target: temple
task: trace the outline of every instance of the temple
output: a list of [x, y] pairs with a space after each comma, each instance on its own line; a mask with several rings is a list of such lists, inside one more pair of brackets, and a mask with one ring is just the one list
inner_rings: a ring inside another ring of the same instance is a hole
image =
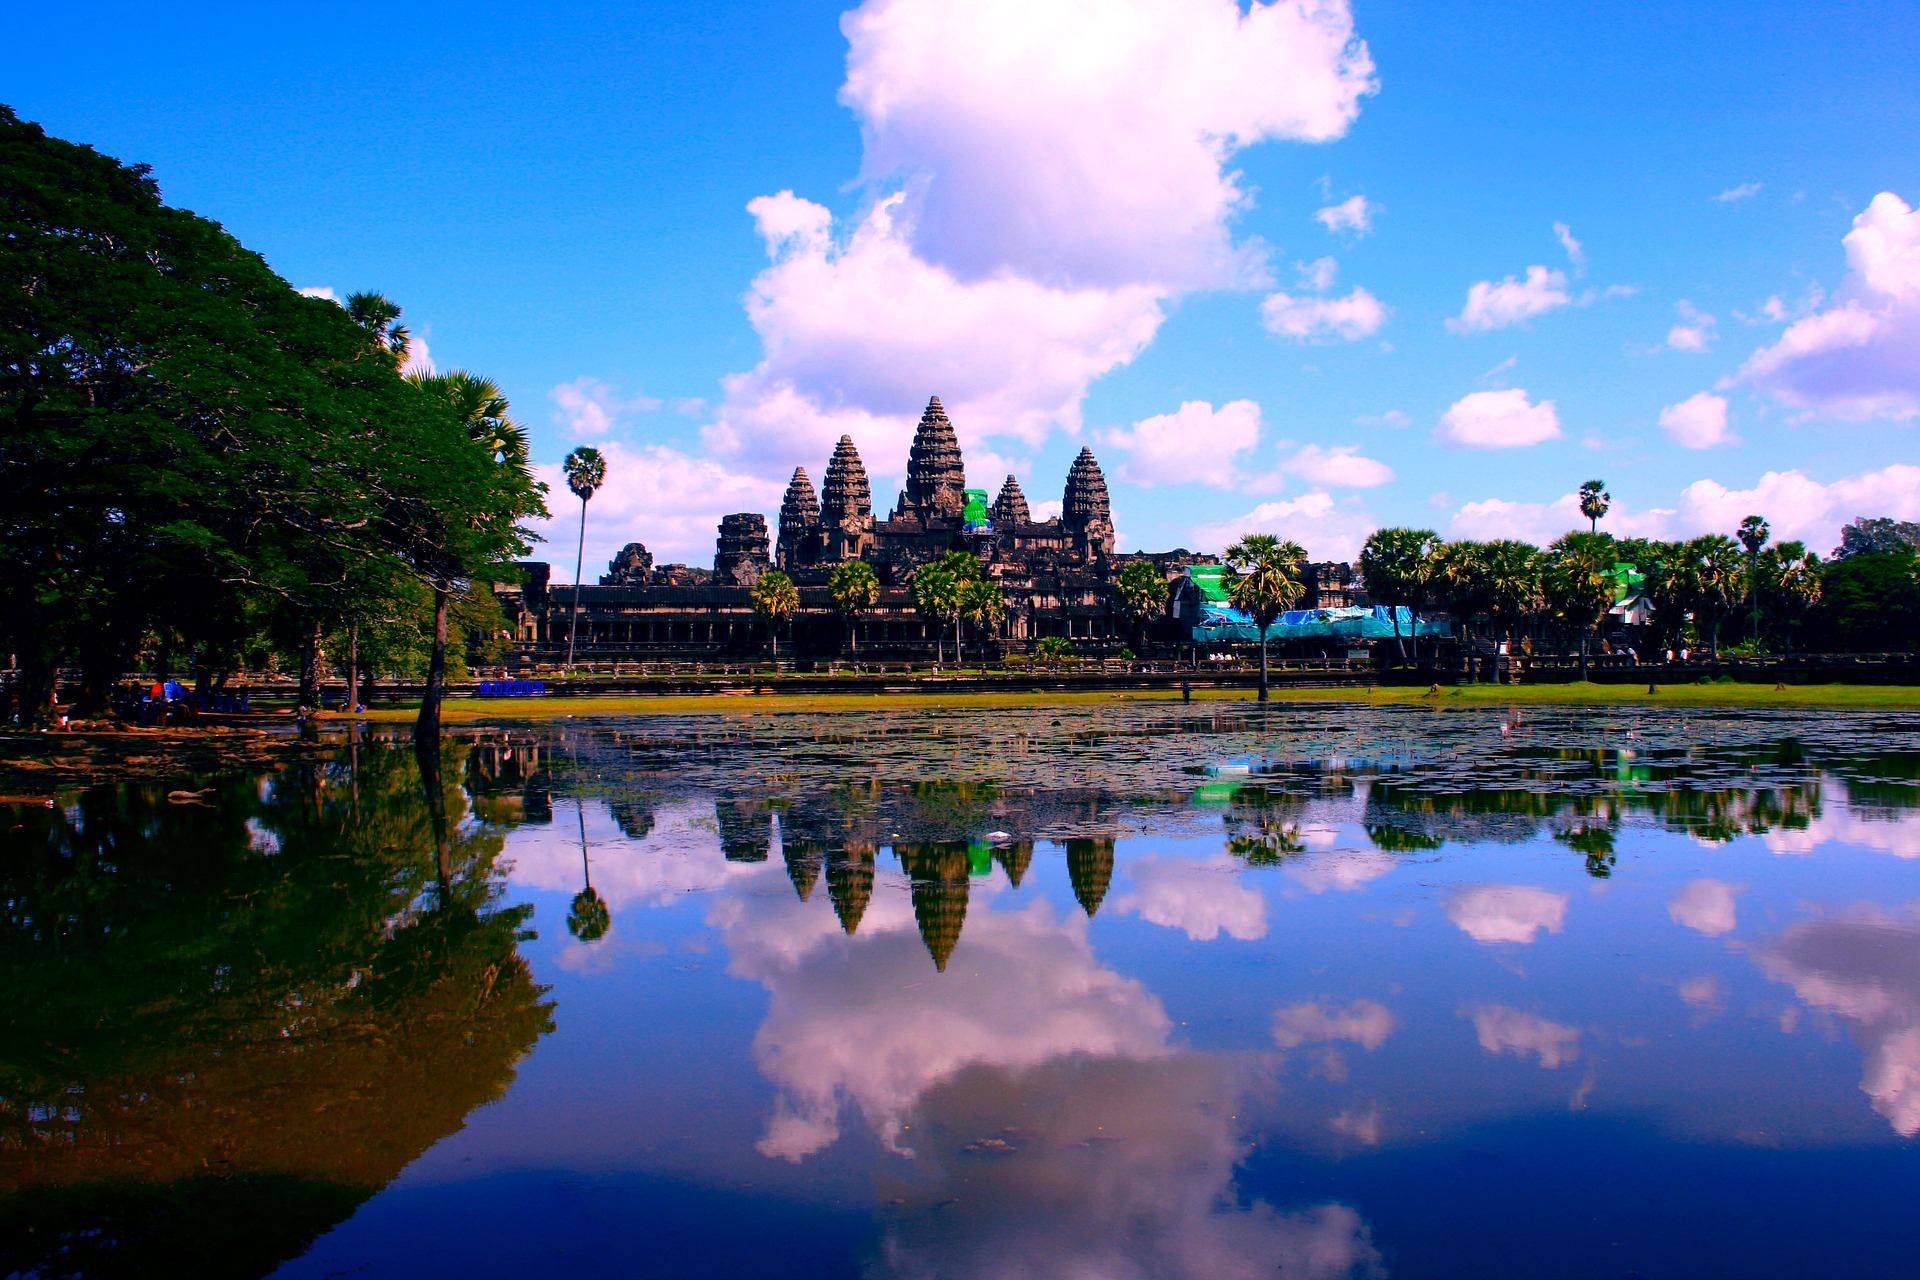
[[[905, 484], [885, 519], [876, 519], [868, 475], [852, 438], [842, 435], [828, 460], [817, 492], [806, 466], [793, 471], [771, 533], [762, 513], [727, 514], [719, 524], [712, 570], [677, 564], [657, 565], [645, 546], [634, 542], [621, 549], [597, 584], [580, 587], [577, 653], [583, 662], [723, 659], [762, 652], [767, 632], [753, 611], [750, 590], [763, 572], [777, 565], [799, 589], [800, 609], [783, 629], [782, 653], [803, 659], [844, 654], [852, 644], [874, 660], [918, 659], [935, 653], [939, 630], [916, 612], [908, 584], [914, 569], [954, 550], [971, 552], [1003, 596], [1003, 615], [990, 636], [970, 636], [970, 642], [998, 650], [1024, 649], [1044, 636], [1062, 636], [1082, 649], [1118, 648], [1143, 638], [1116, 601], [1113, 586], [1127, 561], [1148, 560], [1170, 579], [1191, 565], [1218, 562], [1189, 552], [1119, 554], [1106, 480], [1092, 449], [1082, 448], [1065, 477], [1059, 515], [1035, 521], [1019, 479], [1007, 474], [989, 505], [986, 487], [969, 488], [959, 440], [937, 395], [921, 415], [909, 453]], [[543, 661], [566, 648], [574, 590], [552, 587], [546, 562], [526, 562], [524, 583], [499, 591], [524, 663]], [[881, 588], [878, 602], [859, 619], [857, 636], [827, 589], [835, 567], [856, 558], [871, 565]], [[1343, 565], [1314, 566], [1307, 606], [1351, 603], [1352, 571]], [[1144, 637], [1179, 639], [1183, 628], [1155, 626]]]

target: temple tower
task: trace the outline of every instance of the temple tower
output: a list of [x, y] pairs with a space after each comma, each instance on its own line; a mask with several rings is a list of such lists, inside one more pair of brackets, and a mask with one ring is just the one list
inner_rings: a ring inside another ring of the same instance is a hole
[[1096, 914], [1109, 887], [1115, 862], [1115, 839], [1110, 836], [1067, 840], [1066, 852], [1070, 880], [1076, 899], [1090, 918]]
[[823, 540], [823, 558], [831, 563], [862, 557], [871, 544], [873, 524], [870, 482], [851, 436], [843, 435], [836, 446], [825, 474], [820, 515]]
[[790, 571], [797, 567], [813, 563], [818, 557], [821, 529], [820, 504], [804, 467], [797, 467], [784, 496], [778, 519], [777, 563], [784, 570]]
[[829, 852], [825, 861], [825, 872], [831, 901], [844, 932], [850, 936], [856, 932], [870, 898], [875, 877], [875, 850], [870, 844], [850, 842], [840, 848]]
[[1015, 476], [1008, 474], [990, 512], [990, 518], [996, 530], [1031, 522], [1029, 507]]
[[910, 452], [906, 487], [895, 514], [895, 519], [910, 512], [925, 517], [943, 516], [958, 519], [964, 508], [964, 469], [956, 435], [938, 396], [930, 399], [918, 426]]
[[1107, 486], [1097, 461], [1089, 448], [1083, 446], [1070, 471], [1064, 493], [1062, 519], [1072, 540], [1074, 552], [1083, 559], [1105, 558], [1114, 552], [1114, 532]]
[[769, 557], [769, 540], [764, 516], [758, 513], [740, 513], [723, 516], [719, 526], [713, 575], [717, 584], [731, 586], [752, 586], [766, 568], [772, 567]]

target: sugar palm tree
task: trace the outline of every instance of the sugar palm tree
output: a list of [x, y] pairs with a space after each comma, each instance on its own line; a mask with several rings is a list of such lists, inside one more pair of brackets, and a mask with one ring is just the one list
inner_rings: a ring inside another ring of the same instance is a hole
[[1749, 515], [1742, 522], [1736, 535], [1748, 556], [1748, 591], [1751, 607], [1751, 638], [1758, 641], [1760, 624], [1760, 555], [1770, 536], [1770, 527], [1765, 519], [1757, 515]]
[[1432, 530], [1395, 527], [1375, 530], [1367, 539], [1362, 549], [1359, 568], [1368, 592], [1376, 602], [1389, 609], [1399, 659], [1404, 663], [1407, 655], [1399, 624], [1399, 608], [1417, 609], [1425, 602], [1434, 568], [1438, 537]]
[[1579, 680], [1586, 681], [1589, 633], [1600, 623], [1612, 605], [1615, 582], [1611, 572], [1616, 559], [1611, 536], [1573, 533], [1561, 535], [1546, 550], [1543, 577], [1544, 596], [1549, 608], [1577, 632], [1579, 639]]
[[1711, 652], [1716, 662], [1719, 656], [1719, 632], [1721, 621], [1741, 597], [1745, 588], [1745, 568], [1739, 546], [1730, 538], [1717, 534], [1698, 537], [1687, 544], [1689, 558], [1693, 561], [1698, 587], [1697, 605], [1709, 615]]
[[1115, 584], [1115, 595], [1127, 617], [1134, 622], [1140, 648], [1144, 652], [1147, 623], [1164, 610], [1169, 588], [1167, 580], [1161, 571], [1151, 560], [1137, 559], [1127, 562]]
[[584, 547], [584, 534], [588, 502], [605, 481], [607, 468], [605, 458], [598, 450], [588, 446], [575, 447], [566, 457], [562, 465], [569, 489], [581, 501], [581, 514], [577, 547], [573, 605], [569, 631], [568, 666], [573, 665], [577, 632]]
[[1770, 554], [1772, 587], [1780, 601], [1782, 616], [1782, 630], [1786, 651], [1791, 654], [1794, 625], [1808, 614], [1819, 601], [1822, 593], [1820, 558], [1797, 540], [1775, 545]]
[[[998, 623], [1005, 613], [1003, 596], [997, 584], [983, 579], [976, 579], [962, 584], [958, 613], [979, 632], [984, 632]], [[963, 663], [965, 654], [957, 652], [957, 658]], [[986, 659], [982, 654], [983, 665]]]
[[943, 554], [935, 564], [937, 568], [953, 577], [956, 587], [956, 593], [953, 604], [952, 615], [956, 647], [956, 663], [964, 663], [964, 658], [961, 633], [961, 624], [964, 613], [962, 599], [967, 585], [980, 580], [982, 573], [980, 562], [970, 551], [954, 550]]
[[1597, 523], [1609, 510], [1611, 502], [1610, 494], [1605, 490], [1605, 481], [1596, 479], [1582, 483], [1579, 492], [1579, 504], [1581, 512], [1590, 519], [1590, 533], [1597, 533]]
[[772, 638], [773, 655], [778, 658], [778, 628], [792, 616], [799, 606], [799, 594], [796, 586], [787, 574], [777, 569], [771, 569], [762, 573], [750, 591], [750, 599], [755, 612], [767, 620]]
[[399, 305], [377, 292], [361, 292], [349, 295], [344, 306], [351, 318], [371, 335], [376, 346], [389, 354], [396, 368], [405, 363], [410, 347], [410, 335], [406, 326], [396, 323], [403, 312]]
[[857, 655], [857, 621], [860, 614], [874, 607], [880, 596], [880, 584], [871, 566], [865, 560], [849, 560], [836, 567], [829, 579], [828, 590], [847, 620], [853, 651]]
[[1227, 549], [1223, 557], [1227, 567], [1225, 578], [1231, 604], [1254, 618], [1258, 629], [1261, 665], [1258, 699], [1263, 702], [1269, 700], [1268, 628], [1279, 615], [1299, 601], [1305, 590], [1299, 576], [1306, 557], [1300, 545], [1269, 534], [1247, 534]]
[[571, 900], [567, 927], [572, 936], [585, 943], [593, 943], [604, 937], [610, 927], [610, 909], [590, 883], [590, 864], [584, 822], [584, 801], [577, 802], [580, 843], [582, 853], [584, 889]]
[[958, 619], [961, 585], [952, 573], [934, 563], [915, 569], [909, 584], [916, 610], [933, 624], [936, 641], [936, 663], [944, 660], [943, 642], [945, 625], [948, 618]]

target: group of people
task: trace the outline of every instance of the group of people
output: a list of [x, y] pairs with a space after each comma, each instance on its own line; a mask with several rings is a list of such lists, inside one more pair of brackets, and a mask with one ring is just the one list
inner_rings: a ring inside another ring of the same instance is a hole
[[130, 695], [126, 700], [131, 705], [124, 708], [136, 725], [151, 727], [183, 722], [203, 712], [238, 713], [250, 711], [250, 695], [215, 691], [204, 693], [193, 690], [173, 679], [155, 681], [135, 698]]

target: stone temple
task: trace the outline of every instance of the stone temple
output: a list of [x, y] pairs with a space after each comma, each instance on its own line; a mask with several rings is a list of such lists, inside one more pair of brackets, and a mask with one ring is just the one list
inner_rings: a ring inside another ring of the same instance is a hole
[[[968, 641], [1023, 651], [1042, 636], [1061, 635], [1083, 648], [1119, 647], [1137, 636], [1114, 601], [1113, 584], [1127, 561], [1148, 559], [1169, 576], [1185, 565], [1214, 559], [1185, 552], [1118, 554], [1106, 480], [1092, 451], [1083, 447], [1064, 480], [1060, 515], [1036, 521], [1017, 477], [1005, 475], [989, 505], [985, 485], [970, 490], [955, 429], [937, 395], [928, 402], [912, 441], [904, 486], [885, 518], [876, 519], [869, 477], [851, 437], [842, 436], [825, 465], [819, 491], [804, 465], [793, 471], [772, 533], [761, 513], [728, 514], [719, 524], [712, 570], [656, 564], [643, 544], [627, 544], [597, 583], [581, 587], [578, 655], [582, 661], [716, 660], [765, 652], [765, 627], [754, 615], [749, 591], [761, 574], [777, 565], [799, 588], [800, 609], [782, 635], [782, 655], [823, 658], [846, 653], [850, 630], [826, 587], [835, 567], [851, 559], [866, 560], [881, 585], [880, 601], [858, 622], [858, 651], [871, 659], [917, 660], [934, 655], [935, 633], [914, 608], [908, 584], [914, 569], [956, 549], [973, 553], [1001, 592], [1005, 612], [995, 637], [970, 636]], [[515, 627], [523, 658], [545, 660], [565, 650], [574, 590], [549, 586], [548, 564], [529, 561], [524, 585], [501, 592], [501, 601]]]

